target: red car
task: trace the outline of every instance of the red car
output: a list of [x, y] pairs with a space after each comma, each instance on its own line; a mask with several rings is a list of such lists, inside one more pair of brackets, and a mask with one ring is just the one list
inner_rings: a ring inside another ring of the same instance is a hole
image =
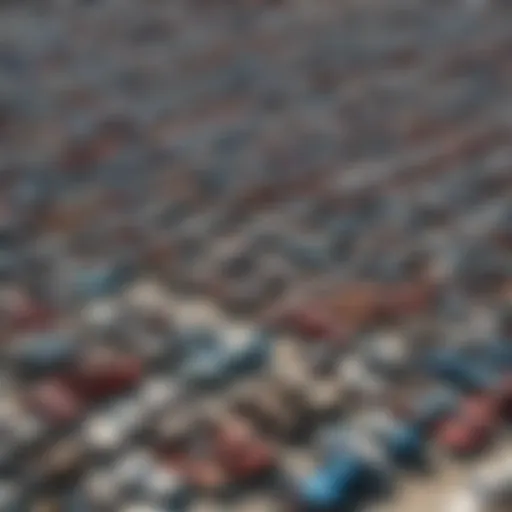
[[203, 491], [216, 491], [225, 487], [229, 482], [228, 478], [225, 472], [217, 462], [205, 457], [194, 457], [187, 453], [180, 453], [164, 460], [163, 464], [167, 466], [174, 471], [176, 471], [192, 486]]
[[429, 308], [435, 298], [437, 291], [433, 284], [426, 282], [420, 282], [416, 283], [406, 283], [390, 288], [386, 288], [382, 290], [381, 301], [381, 312], [384, 317], [395, 319], [417, 314], [422, 312]]
[[40, 416], [53, 425], [58, 425], [67, 424], [78, 419], [84, 410], [84, 405], [78, 396], [61, 381], [57, 379], [50, 379], [37, 385], [27, 394], [26, 401], [27, 406], [31, 411]]
[[493, 431], [489, 426], [479, 422], [473, 423], [462, 417], [455, 417], [443, 423], [437, 431], [436, 438], [440, 445], [452, 452], [459, 455], [469, 455], [478, 452], [488, 444], [491, 438]]
[[486, 395], [477, 395], [464, 400], [461, 406], [461, 416], [467, 419], [473, 425], [479, 425], [485, 428], [493, 429], [500, 422], [500, 404], [498, 399], [494, 397]]
[[456, 416], [449, 419], [440, 425], [437, 431], [437, 439], [444, 446], [454, 452], [461, 454], [468, 454], [476, 452], [485, 447], [490, 441], [500, 421], [500, 401], [498, 397], [486, 394], [478, 394], [467, 398], [462, 402], [459, 410]]
[[270, 445], [260, 438], [246, 422], [236, 418], [217, 428], [213, 438], [213, 452], [216, 459], [229, 477], [239, 480], [246, 480], [259, 477], [269, 471], [275, 466], [276, 460], [275, 454]]
[[55, 312], [43, 304], [36, 301], [21, 293], [13, 298], [10, 307], [12, 308], [9, 314], [12, 327], [16, 330], [28, 331], [33, 330], [41, 330], [50, 327], [55, 318]]
[[143, 370], [142, 363], [138, 358], [129, 356], [108, 354], [108, 356], [89, 360], [84, 360], [78, 368], [74, 368], [70, 373], [63, 376], [63, 380], [68, 387], [85, 401], [93, 401], [98, 400], [121, 393], [135, 386], [141, 379]]
[[327, 339], [340, 342], [345, 342], [347, 338], [347, 334], [343, 326], [329, 309], [313, 305], [305, 305], [288, 311], [283, 315], [280, 323], [291, 330], [303, 337], [315, 340], [323, 340]]

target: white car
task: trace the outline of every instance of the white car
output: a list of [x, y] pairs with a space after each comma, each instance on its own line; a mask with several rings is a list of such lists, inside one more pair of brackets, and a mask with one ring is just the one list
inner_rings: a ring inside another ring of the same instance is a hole
[[361, 457], [373, 466], [382, 470], [389, 475], [393, 473], [393, 467], [385, 453], [382, 446], [378, 441], [375, 430], [370, 427], [366, 420], [361, 419], [361, 421], [355, 420], [348, 425], [344, 424], [338, 424], [322, 432], [318, 440], [321, 452], [326, 458], [338, 454], [350, 453]]
[[384, 380], [377, 376], [369, 369], [364, 360], [360, 355], [356, 354], [348, 357], [342, 361], [338, 368], [338, 378], [344, 387], [349, 396], [358, 396], [361, 400], [373, 403], [381, 403], [389, 386]]
[[112, 475], [116, 486], [119, 490], [123, 498], [129, 498], [133, 499], [144, 495], [148, 477], [152, 474], [154, 467], [154, 461], [151, 455], [144, 450], [138, 449], [127, 454], [120, 458], [112, 467]]
[[95, 469], [85, 476], [83, 483], [83, 487], [86, 494], [91, 505], [99, 510], [106, 509], [115, 510], [119, 505], [122, 494], [121, 489], [114, 475], [110, 469]]
[[145, 495], [150, 503], [154, 503], [166, 508], [166, 510], [174, 508], [179, 509], [185, 507], [189, 499], [189, 490], [184, 481], [180, 478], [178, 474], [167, 468], [160, 468], [155, 465], [152, 470], [147, 476], [144, 487]]
[[402, 337], [392, 334], [384, 334], [375, 338], [364, 352], [364, 356], [366, 364], [377, 373], [383, 376], [405, 369], [409, 363], [411, 354], [408, 345]]
[[136, 402], [140, 416], [143, 418], [155, 418], [158, 416], [162, 416], [170, 410], [183, 399], [183, 390], [171, 379], [163, 377], [150, 377], [142, 384], [137, 393]]
[[81, 432], [88, 449], [93, 454], [103, 456], [107, 455], [112, 456], [119, 452], [126, 440], [124, 424], [115, 418], [108, 416], [97, 416], [86, 420], [82, 425]]

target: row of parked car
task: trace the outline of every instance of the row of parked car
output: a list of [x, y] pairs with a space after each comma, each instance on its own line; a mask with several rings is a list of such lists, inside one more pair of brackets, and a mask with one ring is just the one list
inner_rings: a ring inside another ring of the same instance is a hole
[[[434, 450], [469, 456], [497, 440], [510, 414], [512, 224], [510, 156], [511, 15], [509, 2], [413, 2], [409, 0], [293, 2], [227, 2], [223, 0], [100, 0], [85, 2], [2, 2], [0, 17], [0, 511], [192, 511], [205, 496], [218, 502], [218, 510], [243, 510], [241, 496], [257, 491], [274, 497], [275, 510], [350, 510], [391, 494], [403, 471], [427, 465]], [[182, 308], [197, 295], [208, 300], [234, 320], [245, 320], [248, 326], [234, 342], [225, 325], [205, 322], [199, 309], [184, 326]], [[157, 306], [128, 298], [131, 285], [150, 277], [175, 298]], [[305, 451], [318, 467], [310, 476], [293, 477], [285, 461], [294, 449]], [[504, 476], [503, 485], [476, 487], [484, 512], [508, 484]]]

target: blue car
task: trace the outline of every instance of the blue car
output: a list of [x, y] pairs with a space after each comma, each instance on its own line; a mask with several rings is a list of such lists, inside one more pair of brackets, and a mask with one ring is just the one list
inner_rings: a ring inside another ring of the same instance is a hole
[[226, 371], [231, 375], [242, 375], [257, 371], [264, 367], [271, 357], [272, 343], [271, 334], [262, 331], [254, 334], [246, 344], [239, 348], [238, 347], [232, 350], [227, 349], [226, 360]]
[[70, 363], [77, 354], [77, 343], [72, 339], [58, 333], [31, 337], [21, 341], [14, 347], [13, 354], [14, 361], [18, 364], [21, 370], [32, 373], [50, 373]]
[[190, 357], [194, 357], [198, 354], [203, 353], [217, 352], [220, 348], [220, 342], [218, 334], [215, 330], [201, 327], [183, 329], [177, 336], [177, 342], [180, 346], [184, 354]]
[[107, 265], [103, 266], [83, 269], [78, 269], [75, 278], [75, 285], [77, 293], [80, 297], [91, 299], [108, 296], [116, 293], [127, 283], [131, 276], [131, 270], [128, 265]]
[[385, 437], [384, 442], [386, 451], [393, 462], [401, 466], [411, 467], [412, 466], [418, 467], [425, 463], [426, 451], [425, 441], [419, 428], [411, 425], [402, 424], [394, 427]]
[[457, 393], [445, 388], [441, 388], [433, 390], [422, 397], [416, 402], [414, 424], [423, 431], [427, 430], [438, 421], [446, 417], [452, 413], [457, 409], [459, 402], [459, 397]]
[[489, 388], [495, 381], [495, 374], [486, 367], [473, 361], [461, 354], [453, 350], [444, 350], [433, 354], [427, 361], [426, 366], [427, 372], [432, 376], [451, 386], [462, 391], [475, 391]]
[[500, 372], [510, 370], [512, 367], [512, 344], [506, 341], [496, 341], [498, 342], [493, 342], [486, 345], [482, 355], [482, 360], [491, 368]]
[[352, 510], [353, 507], [370, 499], [380, 492], [385, 479], [379, 470], [361, 457], [346, 454], [329, 461], [302, 482], [298, 495], [300, 506], [303, 510], [310, 512], [337, 511]]
[[181, 370], [181, 376], [186, 383], [195, 388], [201, 388], [208, 389], [217, 388], [227, 382], [225, 354], [218, 352], [211, 352], [195, 355], [186, 361]]
[[347, 497], [343, 493], [343, 488], [337, 486], [336, 478], [327, 469], [323, 469], [310, 476], [303, 484], [300, 495], [300, 504], [309, 512], [328, 510], [332, 510], [336, 507], [340, 507], [347, 501]]

